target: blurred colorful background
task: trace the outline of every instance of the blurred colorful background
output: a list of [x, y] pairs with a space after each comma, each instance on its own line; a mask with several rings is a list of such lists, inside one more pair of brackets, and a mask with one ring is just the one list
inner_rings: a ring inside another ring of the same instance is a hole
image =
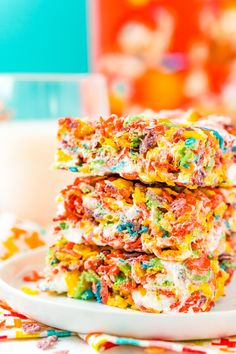
[[[93, 71], [105, 74], [108, 83], [111, 112], [121, 114], [125, 112], [139, 112], [149, 107], [154, 110], [193, 106], [204, 112], [220, 112], [236, 115], [236, 2], [231, 0], [84, 0], [57, 1], [37, 0], [12, 0], [10, 7], [7, 1], [0, 1], [0, 42], [1, 48], [0, 73], [87, 73]], [[77, 105], [78, 93], [75, 86], [61, 83], [51, 85], [33, 80], [30, 84], [24, 83], [14, 85], [0, 76], [0, 106], [2, 120], [11, 116], [16, 119], [55, 117], [66, 113], [64, 105], [52, 114], [45, 105], [46, 98], [34, 103], [38, 94], [53, 98], [64, 102], [69, 114], [79, 114]]]
[[235, 59], [236, 49], [236, 2], [228, 0], [193, 0], [189, 1], [179, 0], [122, 0], [118, 1], [100, 0], [92, 2], [95, 11], [98, 15], [99, 20], [95, 22], [94, 33], [98, 34], [98, 43], [94, 44], [93, 61], [93, 69], [104, 72], [108, 79], [111, 106], [111, 110], [120, 114], [127, 110], [137, 112], [146, 108], [157, 110], [164, 108], [171, 109], [181, 106], [187, 107], [193, 105], [203, 111], [216, 111], [235, 113], [236, 109], [236, 63]]

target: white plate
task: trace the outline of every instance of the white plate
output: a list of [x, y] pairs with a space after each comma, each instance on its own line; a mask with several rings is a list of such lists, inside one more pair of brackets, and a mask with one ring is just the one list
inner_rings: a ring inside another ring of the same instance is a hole
[[146, 339], [182, 340], [195, 339], [214, 338], [236, 334], [236, 276], [227, 290], [225, 297], [220, 300], [212, 311], [208, 313], [203, 313], [187, 314], [183, 313], [163, 314], [152, 314], [129, 310], [124, 310], [93, 302], [70, 299], [64, 296], [54, 296], [43, 294], [32, 296], [23, 293], [19, 288], [22, 284], [22, 276], [33, 269], [39, 270], [43, 270], [46, 250], [41, 248], [36, 250], [27, 252], [12, 258], [7, 261], [2, 263], [0, 267], [0, 296], [8, 302], [15, 310], [43, 323], [55, 327], [63, 329], [82, 333], [101, 332], [123, 336], [127, 336]]

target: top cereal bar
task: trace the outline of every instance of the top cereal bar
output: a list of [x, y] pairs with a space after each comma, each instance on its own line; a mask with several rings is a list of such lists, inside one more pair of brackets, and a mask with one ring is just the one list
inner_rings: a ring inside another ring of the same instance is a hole
[[231, 186], [236, 184], [236, 167], [234, 162], [236, 151], [236, 130], [228, 117], [215, 116], [201, 117], [194, 111], [162, 111], [158, 113], [147, 113], [122, 117], [113, 115], [106, 119], [101, 118], [98, 122], [87, 119], [71, 118], [63, 118], [59, 120], [58, 138], [59, 142], [55, 164], [55, 168], [69, 170], [77, 173], [79, 177], [112, 175], [117, 174], [124, 178], [131, 180], [139, 180], [147, 184], [158, 182], [164, 183], [170, 186], [178, 185], [193, 188], [211, 186]]

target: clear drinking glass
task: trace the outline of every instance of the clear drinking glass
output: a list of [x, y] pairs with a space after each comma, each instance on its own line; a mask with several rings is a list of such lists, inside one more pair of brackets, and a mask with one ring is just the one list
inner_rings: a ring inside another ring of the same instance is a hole
[[87, 116], [93, 119], [109, 115], [109, 109], [106, 83], [104, 77], [98, 74], [78, 75], [53, 75], [28, 74], [30, 75], [0, 75], [0, 208], [0, 212], [9, 212], [14, 213], [21, 218], [34, 220], [44, 225], [49, 225], [56, 212], [55, 198], [60, 189], [65, 187], [76, 178], [75, 174], [64, 171], [55, 171], [50, 169], [56, 149], [57, 118], [64, 116]]
[[17, 120], [21, 119], [25, 120], [40, 119], [56, 119], [61, 116], [83, 116], [87, 115], [93, 117], [100, 115], [107, 115], [109, 112], [108, 98], [105, 78], [100, 74], [13, 74], [15, 75], [2, 74], [0, 77], [0, 116], [1, 118], [1, 112], [5, 112], [5, 117]]

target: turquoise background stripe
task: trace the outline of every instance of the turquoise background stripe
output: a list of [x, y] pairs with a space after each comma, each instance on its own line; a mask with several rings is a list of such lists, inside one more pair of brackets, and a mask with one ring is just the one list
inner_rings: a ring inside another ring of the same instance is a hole
[[0, 72], [56, 72], [60, 73], [87, 72], [88, 68], [87, 41], [86, 18], [86, 0], [0, 0]]

